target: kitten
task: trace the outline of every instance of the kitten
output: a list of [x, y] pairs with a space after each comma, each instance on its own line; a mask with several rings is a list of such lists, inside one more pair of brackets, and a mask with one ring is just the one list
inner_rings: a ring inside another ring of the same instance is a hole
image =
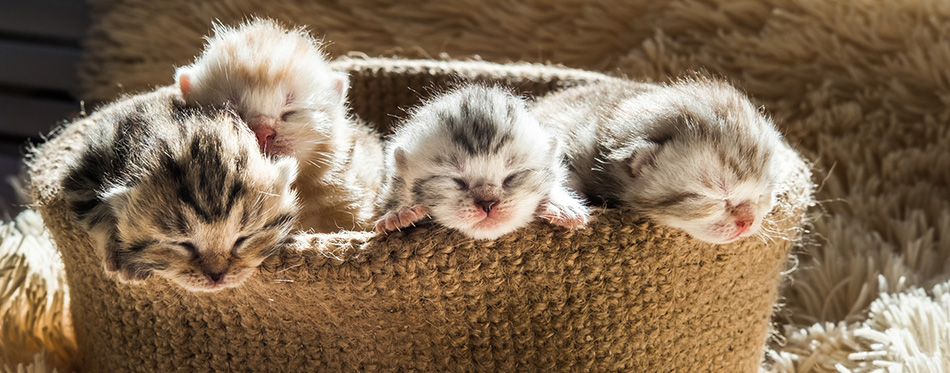
[[587, 223], [589, 213], [578, 197], [564, 187], [567, 171], [561, 160], [559, 141], [551, 130], [541, 126], [528, 110], [523, 100], [500, 88], [475, 85], [465, 85], [438, 96], [413, 111], [407, 121], [392, 135], [387, 152], [386, 182], [380, 196], [376, 227], [379, 232], [391, 231], [410, 226], [428, 216], [441, 225], [458, 230], [474, 239], [493, 239], [526, 225], [538, 215], [553, 224], [575, 229]]
[[597, 203], [628, 205], [660, 223], [684, 230], [695, 238], [717, 244], [728, 243], [757, 233], [765, 216], [775, 204], [774, 187], [781, 171], [775, 164], [773, 149], [786, 146], [770, 119], [758, 112], [746, 96], [726, 82], [705, 78], [686, 80], [666, 86], [620, 81], [607, 82], [564, 90], [539, 99], [532, 109], [540, 120], [558, 127], [567, 143], [567, 156], [572, 171], [570, 185]]
[[261, 151], [270, 156], [290, 156], [298, 161], [299, 173], [294, 186], [303, 205], [297, 223], [300, 228], [322, 232], [366, 228], [373, 212], [372, 202], [381, 183], [382, 148], [379, 136], [368, 126], [348, 116], [346, 101], [348, 79], [345, 74], [331, 70], [317, 41], [302, 29], [286, 30], [272, 20], [253, 19], [238, 27], [215, 26], [214, 35], [208, 39], [203, 52], [193, 64], [176, 69], [176, 84], [190, 106], [228, 103], [233, 106], [255, 134]]
[[290, 159], [268, 159], [259, 152], [253, 135], [236, 115], [227, 110], [186, 108], [175, 88], [167, 87], [153, 92], [122, 99], [81, 120], [89, 126], [87, 140], [72, 163], [62, 184], [64, 199], [84, 230], [88, 232], [107, 272], [116, 273], [121, 281], [138, 281], [158, 274], [191, 291], [213, 291], [237, 286], [250, 276], [263, 260], [287, 241], [297, 212], [296, 199], [290, 185], [296, 175], [296, 162]]

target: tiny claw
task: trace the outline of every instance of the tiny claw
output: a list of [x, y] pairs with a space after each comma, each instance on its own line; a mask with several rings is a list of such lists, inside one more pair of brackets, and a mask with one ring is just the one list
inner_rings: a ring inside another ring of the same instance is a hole
[[401, 232], [401, 228], [415, 226], [415, 223], [428, 216], [426, 207], [420, 205], [416, 205], [411, 207], [402, 208], [398, 210], [388, 212], [381, 217], [375, 224], [377, 232], [384, 233], [397, 230]]
[[548, 200], [541, 204], [537, 215], [551, 224], [570, 229], [576, 229], [584, 227], [589, 222], [589, 210], [584, 206], [578, 203], [570, 204], [563, 206]]

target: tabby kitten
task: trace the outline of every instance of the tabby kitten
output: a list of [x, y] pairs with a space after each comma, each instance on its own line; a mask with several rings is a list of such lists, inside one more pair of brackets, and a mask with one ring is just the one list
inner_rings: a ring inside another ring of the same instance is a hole
[[297, 211], [296, 198], [290, 186], [296, 175], [296, 162], [287, 158], [272, 160], [260, 154], [252, 133], [241, 119], [227, 109], [187, 108], [175, 89], [169, 87], [119, 100], [75, 124], [85, 126], [87, 140], [72, 163], [62, 184], [67, 205], [90, 236], [107, 272], [115, 273], [122, 282], [143, 280], [153, 275], [164, 277], [190, 291], [213, 291], [238, 286], [251, 275], [263, 260], [288, 241]]

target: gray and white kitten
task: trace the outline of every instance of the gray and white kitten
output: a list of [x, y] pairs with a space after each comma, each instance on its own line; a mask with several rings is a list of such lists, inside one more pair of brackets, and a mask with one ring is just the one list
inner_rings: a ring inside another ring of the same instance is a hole
[[555, 132], [542, 126], [527, 109], [524, 100], [501, 88], [478, 85], [464, 85], [437, 96], [411, 112], [409, 118], [392, 134], [387, 151], [385, 184], [379, 200], [376, 227], [382, 233], [407, 227], [427, 217], [444, 226], [455, 229], [475, 239], [493, 239], [524, 226], [538, 216], [553, 224], [570, 228], [584, 226], [589, 218], [588, 210], [574, 193], [565, 188], [567, 169], [562, 162], [561, 149]]
[[296, 162], [287, 158], [272, 160], [260, 154], [252, 133], [236, 114], [224, 109], [186, 107], [175, 88], [165, 87], [154, 92], [128, 97], [106, 106], [74, 125], [85, 126], [87, 140], [77, 152], [62, 183], [64, 199], [81, 226], [90, 236], [107, 272], [116, 274], [121, 281], [143, 280], [153, 275], [164, 277], [190, 291], [213, 291], [238, 286], [254, 272], [263, 260], [288, 241], [297, 213], [296, 198], [291, 186], [296, 174]]
[[532, 109], [540, 120], [558, 127], [567, 144], [566, 154], [571, 168], [570, 185], [597, 204], [630, 206], [659, 223], [682, 229], [694, 237], [707, 242], [722, 244], [756, 234], [775, 202], [774, 188], [780, 176], [774, 149], [786, 146], [769, 118], [757, 111], [746, 95], [724, 81], [706, 78], [681, 81], [665, 86], [617, 80], [568, 89], [540, 98]]
[[176, 72], [176, 83], [187, 103], [192, 106], [228, 104], [236, 110], [255, 134], [261, 151], [269, 156], [290, 156], [298, 161], [299, 172], [294, 186], [302, 203], [298, 220], [298, 228], [320, 232], [369, 228], [373, 212], [373, 204], [382, 180], [382, 147], [380, 137], [369, 126], [349, 116], [346, 101], [349, 82], [345, 74], [331, 69], [317, 40], [304, 30], [283, 28], [275, 21], [264, 19], [252, 19], [236, 27], [216, 25], [201, 54], [192, 64], [178, 68]]

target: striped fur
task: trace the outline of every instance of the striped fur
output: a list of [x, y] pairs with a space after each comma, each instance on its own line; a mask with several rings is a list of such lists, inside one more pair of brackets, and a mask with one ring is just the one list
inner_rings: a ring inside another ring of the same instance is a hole
[[157, 91], [123, 99], [106, 107], [89, 117], [89, 139], [63, 181], [64, 194], [67, 204], [82, 226], [87, 229], [102, 258], [107, 272], [115, 272], [122, 281], [143, 280], [154, 274], [166, 277], [191, 291], [211, 291], [239, 285], [269, 255], [287, 239], [294, 223], [297, 210], [295, 196], [290, 187], [296, 172], [296, 163], [289, 159], [271, 160], [259, 154], [251, 133], [237, 115], [225, 109], [186, 107], [173, 89], [165, 88]]

